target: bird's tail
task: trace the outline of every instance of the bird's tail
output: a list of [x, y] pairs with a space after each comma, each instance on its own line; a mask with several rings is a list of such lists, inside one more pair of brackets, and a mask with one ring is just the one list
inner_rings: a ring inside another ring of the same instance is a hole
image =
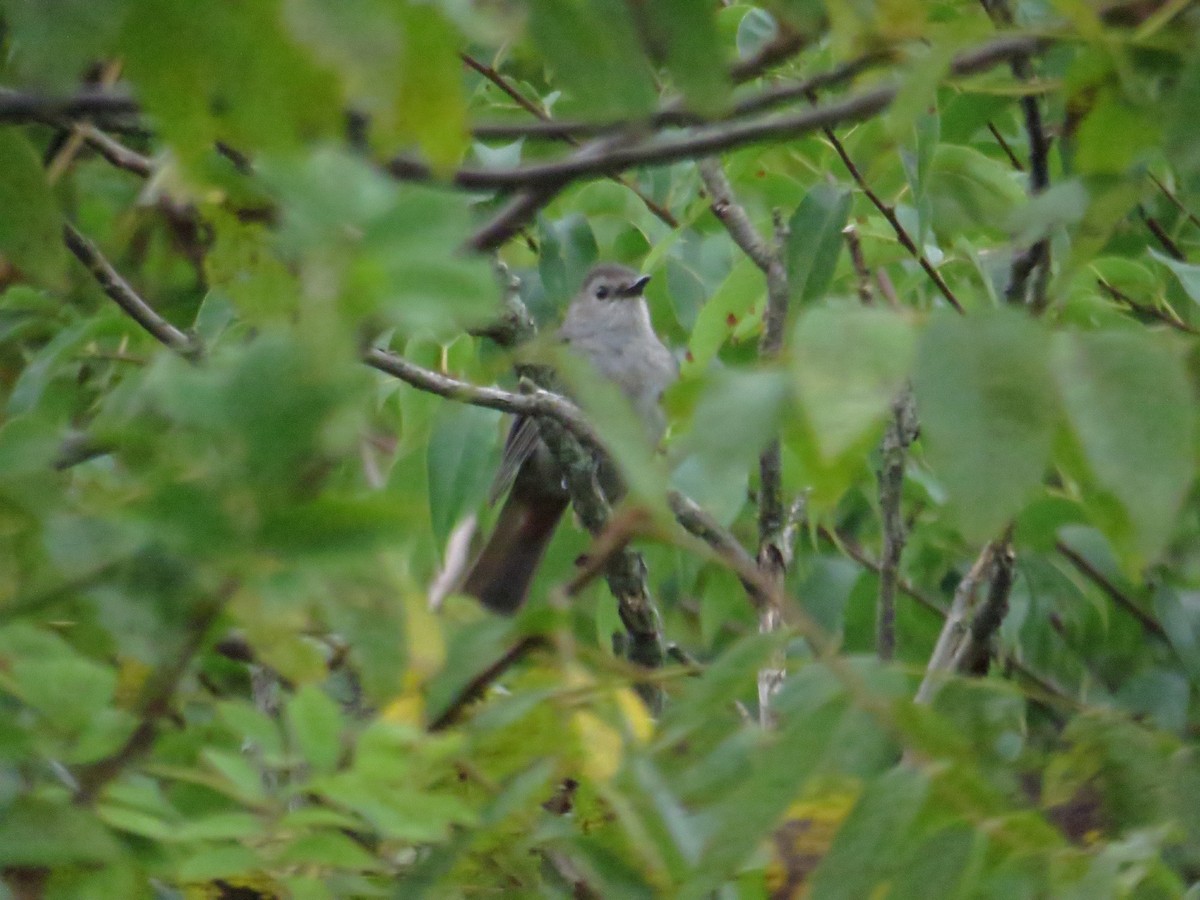
[[496, 525], [488, 541], [466, 577], [462, 592], [477, 598], [489, 609], [500, 614], [513, 614], [524, 602], [534, 575], [567, 504], [566, 497], [528, 497], [516, 489], [509, 495], [502, 508]]

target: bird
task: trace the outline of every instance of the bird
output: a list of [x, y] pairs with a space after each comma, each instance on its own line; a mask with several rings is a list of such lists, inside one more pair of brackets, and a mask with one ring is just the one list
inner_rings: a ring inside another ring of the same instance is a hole
[[[678, 367], [674, 356], [654, 331], [643, 292], [651, 277], [619, 263], [599, 263], [589, 270], [569, 307], [557, 335], [570, 351], [588, 362], [598, 375], [616, 384], [626, 396], [652, 442], [658, 443], [667, 421], [660, 404], [663, 393], [677, 377]], [[536, 420], [523, 416], [516, 419], [510, 428], [490, 497], [493, 502], [511, 486], [492, 533], [466, 575], [461, 590], [495, 613], [511, 615], [523, 605], [536, 570], [570, 500], [561, 471], [539, 434]], [[602, 465], [600, 483], [610, 502], [617, 500], [623, 490], [610, 465]]]

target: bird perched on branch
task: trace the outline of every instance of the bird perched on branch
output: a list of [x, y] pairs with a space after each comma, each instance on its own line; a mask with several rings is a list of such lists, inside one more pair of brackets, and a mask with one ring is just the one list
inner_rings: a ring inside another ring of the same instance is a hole
[[[598, 374], [616, 384], [626, 396], [652, 439], [658, 441], [666, 424], [660, 405], [661, 394], [678, 376], [675, 359], [653, 330], [643, 292], [650, 277], [618, 264], [598, 264], [590, 270], [569, 307], [558, 335], [571, 351], [587, 361]], [[511, 614], [523, 604], [534, 574], [569, 500], [561, 470], [539, 435], [536, 420], [520, 416], [511, 427], [492, 492], [493, 500], [512, 485], [491, 536], [466, 577], [462, 592], [477, 597], [486, 607], [498, 613]], [[601, 477], [601, 485], [612, 502], [622, 490], [616, 477]]]

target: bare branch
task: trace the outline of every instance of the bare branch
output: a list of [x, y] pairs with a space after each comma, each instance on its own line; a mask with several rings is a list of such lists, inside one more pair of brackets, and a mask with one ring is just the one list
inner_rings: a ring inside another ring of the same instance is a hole
[[1097, 279], [1097, 285], [1115, 300], [1123, 304], [1139, 315], [1158, 321], [1184, 333], [1193, 334], [1200, 334], [1200, 330], [1183, 320], [1170, 308], [1162, 309], [1155, 305], [1135, 300], [1103, 279]]
[[96, 246], [72, 225], [68, 223], [64, 225], [64, 242], [80, 262], [89, 270], [106, 294], [146, 331], [162, 344], [188, 358], [196, 358], [200, 352], [200, 346], [192, 336], [179, 329], [156, 312], [124, 279], [100, 252]]
[[87, 765], [76, 773], [77, 789], [73, 800], [80, 805], [87, 805], [93, 802], [104, 788], [124, 771], [126, 767], [149, 751], [158, 734], [160, 720], [169, 713], [172, 700], [180, 682], [202, 646], [210, 627], [220, 614], [238, 585], [230, 579], [213, 596], [200, 602], [185, 633], [185, 643], [148, 679], [139, 710], [139, 724], [122, 745], [109, 756]]
[[[483, 139], [562, 139], [569, 136], [578, 138], [625, 132], [647, 131], [704, 124], [707, 120], [688, 110], [677, 100], [665, 105], [645, 121], [625, 120], [596, 121], [570, 120], [544, 120], [534, 123], [480, 123], [473, 127], [473, 136]], [[852, 80], [861, 73], [892, 59], [889, 53], [878, 52], [869, 54], [801, 80], [784, 82], [736, 101], [727, 113], [716, 121], [729, 121], [783, 106], [808, 97], [814, 93]]]
[[970, 619], [975, 606], [975, 597], [979, 585], [992, 565], [997, 548], [996, 543], [989, 543], [984, 548], [957, 588], [945, 622], [926, 669], [926, 673], [913, 701], [925, 704], [930, 703], [945, 677], [952, 670], [954, 658], [969, 629]]
[[849, 223], [842, 231], [856, 276], [857, 291], [860, 301], [865, 306], [873, 305], [873, 297], [871, 273], [866, 264], [857, 228], [854, 223]]
[[557, 394], [541, 389], [534, 389], [526, 393], [515, 393], [496, 388], [475, 385], [422, 367], [396, 354], [377, 348], [370, 348], [364, 352], [363, 359], [366, 364], [384, 373], [397, 378], [421, 390], [454, 400], [518, 415], [553, 418], [560, 422], [572, 435], [589, 447], [600, 448], [602, 443], [581, 412], [574, 404]]
[[[1010, 303], [1027, 304], [1035, 315], [1045, 310], [1049, 302], [1047, 294], [1051, 264], [1051, 248], [1049, 236], [1045, 236], [1021, 253], [1015, 254], [1010, 269], [1009, 283], [1005, 290], [1005, 298]], [[1020, 98], [1029, 149], [1029, 192], [1032, 197], [1042, 193], [1050, 186], [1049, 155], [1050, 142], [1043, 123], [1039, 102], [1036, 96], [1027, 94]], [[1015, 19], [1007, 0], [981, 0], [982, 5], [997, 27], [1011, 28]], [[1028, 82], [1033, 76], [1030, 53], [1014, 55], [1009, 61], [1013, 74], [1020, 82]], [[1036, 273], [1031, 291], [1029, 287], [1029, 278]], [[1010, 159], [1016, 157], [1009, 151]]]
[[539, 636], [528, 636], [518, 641], [497, 659], [472, 678], [463, 689], [458, 692], [448, 706], [437, 715], [428, 725], [428, 730], [434, 732], [443, 730], [456, 722], [466, 706], [483, 695], [487, 688], [492, 684], [505, 672], [535, 649], [546, 645], [545, 640]]
[[[493, 68], [482, 63], [464, 53], [459, 55], [466, 65], [482, 75], [511, 98], [522, 108], [542, 122], [548, 122], [552, 120], [544, 109], [525, 98], [513, 85]], [[652, 213], [671, 228], [679, 228], [679, 222], [671, 213], [622, 176], [612, 175], [610, 178], [633, 192]], [[547, 196], [541, 197], [532, 191], [524, 195], [526, 205], [540, 199], [540, 206], [544, 206], [557, 192], [556, 188]], [[560, 138], [573, 145], [577, 145], [577, 141], [569, 134], [563, 134]], [[508, 210], [508, 218], [517, 219], [517, 208]]]
[[993, 641], [1008, 611], [1008, 602], [1014, 578], [1015, 554], [1011, 545], [1011, 526], [995, 553], [987, 598], [975, 613], [965, 636], [955, 652], [951, 669], [958, 674], [986, 675], [989, 660], [994, 654]]
[[[1061, 704], [1080, 706], [1079, 702], [1064, 690], [1017, 659], [1009, 657], [1005, 659], [1005, 664], [1037, 687], [1043, 694]], [[881, 564], [869, 556], [849, 535], [833, 532], [821, 525], [817, 532], [825, 539], [840, 549], [851, 559], [863, 567], [879, 575]], [[948, 612], [936, 601], [928, 596], [906, 579], [899, 577], [896, 582], [899, 592], [913, 600], [922, 608], [944, 620]]]
[[1148, 229], [1168, 256], [1178, 261], [1186, 261], [1186, 256], [1182, 250], [1166, 231], [1158, 220], [1145, 212], [1144, 208], [1139, 206], [1139, 210]]
[[[695, 128], [682, 135], [659, 137], [614, 147], [604, 154], [588, 157], [576, 155], [557, 161], [530, 164], [508, 169], [462, 168], [452, 176], [453, 184], [469, 190], [510, 190], [554, 182], [615, 173], [635, 166], [664, 164], [711, 154], [736, 147], [782, 138], [792, 138], [824, 128], [870, 118], [889, 106], [900, 89], [896, 84], [868, 90], [838, 102], [795, 113]], [[987, 70], [1018, 55], [1036, 52], [1044, 43], [1041, 39], [1008, 35], [959, 55], [951, 65], [953, 75], [967, 75]], [[434, 175], [426, 164], [409, 156], [400, 155], [390, 160], [386, 167], [395, 177], [408, 180], [430, 180]]]
[[1054, 548], [1082, 575], [1096, 586], [1120, 608], [1137, 620], [1147, 633], [1159, 638], [1166, 640], [1166, 633], [1162, 625], [1151, 615], [1141, 608], [1139, 604], [1124, 592], [1077, 550], [1059, 539]]
[[698, 170], [710, 196], [710, 208], [726, 229], [734, 241], [758, 268], [766, 273], [771, 266], [773, 253], [771, 248], [755, 228], [744, 208], [734, 198], [732, 188], [719, 159], [715, 157], [707, 157], [697, 162]]
[[1160, 191], [1181, 213], [1185, 215], [1192, 224], [1200, 227], [1200, 218], [1186, 207], [1176, 194], [1169, 189], [1165, 184], [1152, 173], [1148, 173], [1148, 177], [1153, 181]]
[[[699, 161], [698, 168], [711, 197], [711, 209], [724, 225], [734, 241], [766, 276], [767, 296], [763, 332], [759, 347], [760, 357], [766, 360], [775, 359], [781, 351], [789, 303], [789, 287], [783, 254], [787, 239], [786, 227], [779, 215], [775, 214], [773, 241], [767, 242], [756, 230], [744, 208], [736, 199], [719, 159], [710, 157]], [[759, 595], [759, 619], [759, 632], [770, 633], [782, 627], [782, 607], [771, 599], [779, 594], [792, 556], [792, 533], [785, 520], [782, 492], [782, 468], [780, 444], [776, 435], [760, 454], [759, 523], [758, 571], [776, 589]], [[781, 658], [759, 672], [759, 713], [763, 725], [770, 722], [770, 699], [782, 683], [786, 673]]]
[[93, 87], [81, 90], [71, 95], [57, 97], [0, 88], [0, 123], [18, 123], [44, 120], [49, 117], [67, 118], [124, 116], [139, 113], [139, 106], [129, 93], [108, 89], [98, 89]]
[[519, 232], [538, 212], [552, 201], [566, 182], [530, 187], [517, 193], [487, 222], [473, 233], [464, 244], [465, 249], [476, 252], [485, 253], [498, 248]]
[[840, 140], [833, 131], [831, 127], [823, 126], [822, 130], [825, 137], [831, 144], [849, 173], [860, 189], [886, 220], [900, 243], [918, 263], [949, 304], [960, 313], [964, 312], [963, 307], [940, 273], [918, 247], [899, 220], [893, 207], [884, 201], [869, 185]]
[[882, 442], [878, 493], [883, 534], [879, 573], [880, 579], [877, 604], [876, 651], [881, 660], [892, 660], [895, 650], [895, 606], [900, 560], [906, 540], [904, 523], [901, 510], [902, 492], [908, 449], [917, 434], [916, 410], [911, 387], [905, 387], [892, 403], [890, 416]]

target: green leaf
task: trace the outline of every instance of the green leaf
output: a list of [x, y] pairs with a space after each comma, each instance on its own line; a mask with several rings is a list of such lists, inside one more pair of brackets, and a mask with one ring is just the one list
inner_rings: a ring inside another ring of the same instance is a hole
[[317, 685], [310, 684], [302, 686], [289, 701], [287, 707], [287, 719], [289, 732], [306, 761], [317, 772], [328, 772], [335, 769], [342, 753], [341, 733], [343, 722], [336, 703]]
[[882, 310], [852, 307], [843, 309], [817, 308], [806, 312], [797, 324], [792, 343], [793, 365], [799, 396], [823, 457], [830, 459], [853, 447], [885, 417], [889, 406], [909, 374], [915, 351], [915, 337], [909, 324], [899, 316]]
[[690, 337], [688, 351], [681, 373], [683, 379], [696, 372], [703, 372], [746, 314], [752, 314], [759, 308], [765, 296], [765, 285], [761, 273], [748, 258], [743, 258], [736, 263], [727, 277], [700, 311]]
[[77, 85], [88, 63], [112, 55], [112, 45], [125, 14], [126, 0], [62, 0], [52, 3], [30, 2], [26, 0], [7, 0], [1, 4], [8, 33], [7, 41], [15, 70], [25, 81], [41, 88], [66, 89]]
[[264, 832], [264, 824], [259, 816], [246, 812], [219, 812], [207, 815], [201, 815], [178, 824], [174, 836], [175, 840], [182, 842], [230, 840], [242, 840], [256, 838]]
[[1115, 90], [1105, 89], [1100, 92], [1091, 109], [1077, 131], [1073, 158], [1074, 166], [1079, 172], [1089, 174], [1122, 174], [1137, 161], [1143, 153], [1159, 147], [1161, 139], [1161, 121], [1151, 116], [1145, 106], [1129, 102]]
[[63, 243], [61, 214], [34, 148], [16, 128], [0, 128], [0, 207], [6, 211], [0, 218], [0, 251], [12, 264], [32, 278], [51, 284], [61, 284], [65, 255]]
[[1187, 295], [1194, 302], [1200, 305], [1200, 265], [1193, 264], [1171, 258], [1149, 247], [1149, 252], [1152, 257], [1165, 266], [1172, 272]]
[[96, 319], [84, 319], [64, 329], [37, 351], [25, 366], [12, 388], [8, 398], [7, 413], [14, 415], [32, 411], [40, 402], [47, 388], [55, 378], [74, 373], [73, 369], [67, 369], [64, 363], [79, 347], [95, 335], [97, 328]]
[[459, 53], [461, 39], [434, 4], [406, 3], [403, 7], [403, 45], [398, 86], [399, 90], [395, 111], [397, 127], [401, 134], [412, 135], [436, 171], [449, 174], [460, 160], [469, 142], [469, 135]]
[[1025, 192], [1010, 168], [972, 148], [942, 143], [935, 150], [928, 183], [928, 192], [933, 208], [932, 223], [938, 235], [948, 240], [961, 233], [976, 233], [981, 229], [997, 231], [1008, 221], [1014, 210], [1026, 200]]
[[301, 836], [283, 849], [280, 855], [280, 862], [295, 865], [311, 865], [356, 870], [371, 870], [381, 868], [381, 862], [344, 834], [331, 831]]
[[241, 844], [230, 843], [205, 847], [189, 852], [179, 865], [176, 876], [180, 882], [196, 882], [227, 878], [259, 871], [262, 867], [262, 859], [254, 850]]
[[1053, 185], [1043, 193], [1035, 195], [1024, 205], [1014, 210], [1008, 224], [1009, 230], [1015, 235], [1014, 239], [1017, 244], [1026, 245], [1050, 234], [1055, 230], [1077, 224], [1083, 217], [1089, 204], [1089, 195], [1082, 182], [1076, 178]]
[[949, 491], [951, 505], [966, 537], [974, 541], [989, 540], [1021, 507], [1042, 478], [1049, 454], [1058, 411], [1049, 364], [1049, 342], [1044, 330], [1021, 313], [1005, 310], [965, 318], [947, 312], [933, 319], [920, 344], [914, 383], [922, 432], [931, 465]]
[[23, 658], [11, 662], [11, 673], [19, 688], [21, 697], [58, 727], [74, 730], [83, 729], [95, 714], [110, 703], [115, 693], [117, 678], [113, 670], [85, 658], [76, 656], [57, 656], [48, 658]]
[[672, 475], [672, 484], [695, 500], [724, 524], [728, 524], [745, 503], [748, 472], [763, 449], [775, 433], [787, 398], [786, 382], [778, 371], [740, 371], [731, 369], [719, 372], [700, 396], [690, 431], [681, 440], [680, 452], [688, 454]]
[[1166, 585], [1161, 585], [1154, 594], [1154, 612], [1179, 660], [1195, 684], [1200, 684], [1200, 593], [1192, 591], [1179, 592]]
[[813, 876], [812, 893], [813, 900], [853, 900], [871, 895], [874, 889], [887, 880], [898, 859], [901, 841], [925, 801], [928, 785], [924, 775], [907, 769], [896, 769], [883, 776], [870, 785], [839, 830], [828, 852], [822, 860]]
[[[467, 198], [448, 191], [419, 185], [400, 186], [388, 213], [370, 222], [354, 254], [346, 286], [347, 308], [360, 314], [375, 313], [388, 323], [413, 331], [448, 332], [493, 316], [500, 293], [488, 261], [478, 254], [466, 259], [459, 250], [472, 230]], [[358, 310], [359, 301], [369, 301], [372, 305]]]
[[214, 139], [226, 140], [243, 151], [280, 150], [294, 146], [302, 138], [332, 132], [341, 122], [341, 99], [332, 80], [286, 33], [280, 20], [278, 0], [249, 3], [213, 2], [200, 17], [188, 0], [130, 0], [121, 42], [127, 74], [135, 86], [138, 98], [184, 162], [194, 162], [210, 152]]
[[205, 763], [221, 777], [225, 791], [232, 797], [248, 804], [256, 804], [262, 802], [265, 798], [262, 774], [247, 758], [239, 753], [208, 747], [201, 753]]
[[1140, 555], [1151, 558], [1164, 547], [1181, 504], [1194, 476], [1196, 424], [1195, 401], [1182, 360], [1174, 347], [1152, 333], [1139, 331], [1062, 334], [1055, 340], [1054, 367], [1070, 424], [1100, 485], [1119, 500], [1134, 528], [1133, 543]]
[[724, 47], [719, 38], [715, 17], [715, 7], [707, 4], [698, 4], [690, 0], [659, 0], [641, 8], [648, 19], [653, 42], [665, 50], [665, 63], [674, 78], [676, 85], [683, 93], [688, 107], [700, 113], [711, 114], [719, 112], [727, 103], [729, 89]]
[[440, 546], [444, 545], [456, 523], [469, 511], [477, 507], [485, 496], [496, 465], [495, 453], [498, 412], [484, 408], [447, 401], [442, 404], [435, 419], [427, 450], [429, 510], [435, 538]]
[[986, 837], [964, 824], [954, 824], [937, 831], [921, 842], [905, 861], [893, 884], [888, 896], [897, 900], [922, 900], [929, 897], [955, 897], [984, 850]]
[[620, 0], [530, 0], [529, 33], [553, 71], [553, 79], [572, 94], [582, 113], [601, 118], [630, 118], [649, 112], [656, 99], [650, 70], [640, 50], [641, 45], [626, 4]]
[[819, 182], [808, 192], [788, 222], [789, 232], [785, 249], [790, 295], [801, 302], [810, 302], [823, 296], [832, 279], [844, 240], [842, 233], [848, 219], [852, 199], [849, 193]]
[[56, 804], [35, 797], [20, 797], [10, 804], [0, 808], [0, 866], [63, 866], [71, 864], [95, 864], [114, 859], [121, 852], [118, 843], [92, 814], [67, 802]]

